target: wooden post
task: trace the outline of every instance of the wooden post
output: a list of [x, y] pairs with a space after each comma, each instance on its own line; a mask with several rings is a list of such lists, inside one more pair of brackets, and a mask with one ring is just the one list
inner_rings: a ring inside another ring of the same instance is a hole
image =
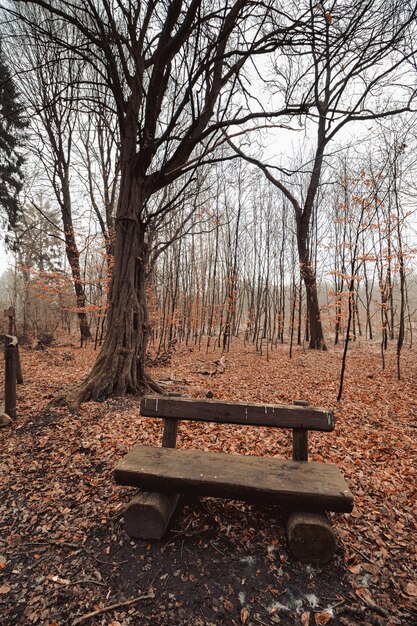
[[333, 556], [336, 548], [336, 540], [329, 520], [326, 513], [296, 511], [291, 513], [288, 517], [286, 525], [287, 535], [291, 551], [296, 558], [302, 562], [307, 563], [323, 564], [330, 560]]
[[[296, 558], [302, 562], [307, 563], [311, 562], [314, 563], [322, 564], [330, 560], [334, 554], [336, 547], [336, 540], [328, 517], [325, 512], [316, 512], [292, 511], [287, 518], [286, 527], [287, 535], [291, 551]], [[308, 429], [298, 429], [293, 429], [293, 460], [298, 461], [308, 461]], [[308, 402], [301, 400], [296, 400], [293, 404], [299, 406], [308, 406]]]
[[[308, 461], [308, 429], [294, 428], [293, 431], [293, 460], [302, 461]], [[301, 400], [297, 400], [292, 403], [297, 406], [307, 406], [310, 404], [306, 401]]]
[[[4, 316], [8, 318], [8, 335], [5, 335], [5, 349], [6, 349], [8, 338], [8, 336], [13, 336], [16, 332], [15, 313], [15, 309], [11, 305], [8, 309], [4, 309]], [[20, 360], [19, 347], [17, 347], [16, 368], [16, 376], [17, 384], [23, 384], [23, 377]]]
[[17, 337], [4, 336], [9, 340], [5, 348], [5, 412], [10, 418], [15, 419], [16, 417], [16, 382], [17, 360]]
[[[157, 540], [162, 538], [180, 499], [180, 495], [173, 493], [168, 494], [155, 492], [145, 492], [139, 491], [132, 499], [125, 510], [124, 519], [126, 532], [131, 537], [147, 540]], [[176, 448], [176, 443], [179, 420], [174, 418], [168, 418], [164, 420], [164, 427], [162, 441], [162, 447], [171, 448]]]
[[145, 492], [139, 491], [132, 499], [129, 503], [124, 514], [125, 529], [128, 535], [132, 537], [147, 540], [158, 540], [162, 538], [165, 532], [169, 522], [180, 498], [179, 494], [168, 494], [153, 492]]
[[15, 326], [14, 320], [15, 312], [14, 307], [10, 306], [8, 309], [4, 309], [4, 316], [8, 318], [8, 333], [9, 335], [13, 335], [14, 330]]
[[172, 448], [176, 448], [176, 441], [177, 437], [178, 425], [179, 419], [164, 419], [164, 423], [165, 421], [162, 442], [162, 447]]

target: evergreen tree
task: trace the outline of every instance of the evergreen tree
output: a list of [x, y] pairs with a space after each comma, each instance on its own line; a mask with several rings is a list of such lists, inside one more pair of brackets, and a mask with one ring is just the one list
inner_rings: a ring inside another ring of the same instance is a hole
[[19, 210], [18, 195], [22, 187], [23, 181], [22, 167], [24, 160], [20, 149], [22, 142], [24, 130], [27, 124], [22, 114], [22, 106], [19, 101], [17, 91], [6, 62], [0, 41], [0, 213], [3, 223], [7, 224], [10, 229], [14, 229], [17, 223]]

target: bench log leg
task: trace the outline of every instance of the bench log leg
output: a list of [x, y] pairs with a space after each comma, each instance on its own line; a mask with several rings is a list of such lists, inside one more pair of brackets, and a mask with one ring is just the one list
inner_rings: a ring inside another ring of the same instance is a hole
[[302, 562], [307, 563], [316, 563], [323, 564], [330, 560], [334, 554], [336, 547], [336, 540], [330, 522], [326, 513], [301, 512], [297, 511], [290, 514], [287, 520], [286, 527], [289, 544], [291, 550], [295, 557]]
[[179, 494], [167, 494], [152, 492], [138, 492], [132, 499], [125, 510], [124, 519], [126, 532], [131, 537], [149, 540], [157, 540], [162, 538], [179, 500]]

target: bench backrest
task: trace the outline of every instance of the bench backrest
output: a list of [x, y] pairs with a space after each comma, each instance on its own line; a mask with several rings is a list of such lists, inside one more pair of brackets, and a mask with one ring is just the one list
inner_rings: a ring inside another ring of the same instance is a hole
[[198, 421], [282, 428], [292, 428], [322, 431], [332, 431], [334, 427], [334, 416], [332, 411], [309, 406], [291, 405], [257, 404], [216, 400], [195, 399], [150, 395], [142, 397], [141, 406], [141, 412], [142, 416]]
[[298, 401], [291, 405], [251, 404], [240, 402], [230, 402], [219, 400], [197, 400], [185, 398], [149, 395], [143, 397], [141, 403], [141, 415], [149, 417], [157, 417], [165, 420], [164, 430], [162, 442], [163, 447], [176, 447], [178, 420], [186, 420], [284, 428], [291, 428], [293, 432], [293, 459], [299, 461], [308, 461], [308, 430], [333, 431], [335, 422], [333, 412], [325, 409], [310, 407], [306, 402]]

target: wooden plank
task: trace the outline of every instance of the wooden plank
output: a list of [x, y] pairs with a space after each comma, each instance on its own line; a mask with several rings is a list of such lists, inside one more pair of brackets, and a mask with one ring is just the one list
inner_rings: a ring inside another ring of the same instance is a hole
[[146, 491], [150, 491], [192, 494], [245, 500], [255, 502], [284, 504], [292, 508], [311, 510], [330, 510], [349, 513], [353, 507], [353, 497], [340, 471], [336, 466], [313, 462], [309, 463], [271, 458], [264, 458], [191, 450], [164, 448], [158, 448], [136, 445], [121, 461], [114, 470], [116, 483], [138, 487]]
[[280, 428], [302, 428], [321, 431], [332, 431], [334, 427], [334, 417], [333, 412], [325, 409], [305, 406], [262, 404], [250, 404], [242, 402], [230, 402], [217, 400], [203, 399], [176, 398], [163, 396], [149, 395], [143, 397], [141, 403], [141, 412], [143, 416], [167, 418], [176, 418], [188, 420], [275, 427]]

